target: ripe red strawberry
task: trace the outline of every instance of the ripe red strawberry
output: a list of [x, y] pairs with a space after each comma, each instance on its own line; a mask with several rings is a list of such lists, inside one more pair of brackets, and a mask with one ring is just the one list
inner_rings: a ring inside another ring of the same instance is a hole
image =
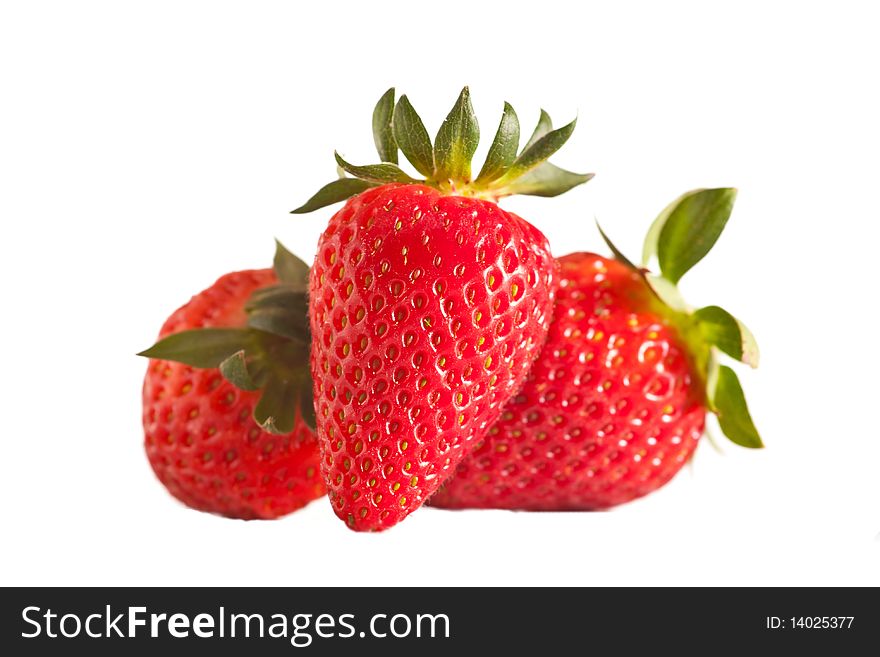
[[[520, 128], [509, 104], [481, 174], [471, 179], [470, 161], [479, 139], [466, 88], [431, 145], [424, 127], [404, 95], [393, 109], [393, 89], [381, 99], [374, 116], [376, 143], [384, 164], [355, 168], [336, 155], [340, 167], [357, 178], [343, 178], [325, 187], [298, 212], [303, 212], [354, 196], [331, 219], [320, 240], [310, 280], [310, 318], [314, 337], [311, 360], [323, 472], [335, 513], [356, 531], [389, 528], [422, 505], [497, 418], [504, 403], [517, 391], [546, 336], [556, 283], [555, 265], [544, 236], [523, 219], [496, 206], [495, 199], [513, 193], [556, 195], [590, 178], [560, 170], [544, 161], [569, 137], [574, 124], [552, 132], [546, 113], [524, 151], [517, 156]], [[426, 180], [417, 181], [396, 167], [398, 146]]]
[[[143, 417], [146, 453], [156, 475], [173, 496], [194, 509], [242, 519], [271, 519], [286, 515], [324, 494], [317, 441], [295, 401], [285, 400], [284, 417], [260, 417], [260, 424], [252, 416], [262, 403], [255, 383], [247, 378], [247, 365], [267, 390], [277, 385], [277, 377], [256, 372], [267, 364], [267, 354], [290, 352], [291, 340], [248, 327], [246, 304], [254, 317], [256, 294], [289, 294], [290, 286], [280, 285], [273, 269], [230, 272], [169, 316], [160, 333], [161, 342], [142, 354], [155, 358], [150, 361], [143, 389]], [[290, 263], [290, 254], [280, 251], [276, 264]], [[304, 321], [306, 310], [305, 298], [300, 294], [298, 306]], [[236, 388], [224, 375], [247, 389]], [[303, 350], [299, 349], [301, 361], [305, 358]], [[310, 393], [309, 382], [302, 386]], [[301, 264], [299, 278], [306, 268]]]
[[718, 306], [691, 312], [674, 294], [674, 283], [712, 247], [729, 215], [735, 193], [728, 190], [700, 190], [682, 197], [665, 211], [649, 235], [647, 255], [658, 251], [662, 278], [650, 277], [624, 259], [612, 260], [586, 252], [560, 257], [560, 286], [548, 339], [525, 384], [484, 439], [430, 503], [447, 508], [566, 509], [605, 509], [645, 495], [669, 481], [691, 456], [703, 432], [707, 409], [718, 414], [722, 430], [733, 441], [748, 448], [762, 446], [751, 420], [735, 373], [717, 362], [718, 349], [756, 367], [758, 349], [746, 328]]

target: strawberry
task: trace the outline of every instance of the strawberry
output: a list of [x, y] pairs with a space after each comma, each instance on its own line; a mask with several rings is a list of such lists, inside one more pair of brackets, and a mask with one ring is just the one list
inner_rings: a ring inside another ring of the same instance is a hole
[[656, 254], [659, 260], [660, 277], [634, 267], [608, 242], [617, 260], [589, 253], [576, 253], [560, 258], [560, 285], [549, 337], [525, 384], [484, 439], [430, 503], [445, 508], [497, 508], [539, 510], [604, 509], [649, 494], [670, 480], [690, 458], [703, 432], [707, 410], [716, 414], [725, 436], [743, 447], [763, 446], [750, 417], [738, 379], [732, 369], [719, 363], [719, 351], [755, 367], [759, 357], [754, 339], [744, 325], [716, 305], [693, 311], [681, 301], [674, 284], [710, 250], [728, 220], [735, 194], [733, 189], [691, 191], [669, 206], [655, 222], [646, 241], [645, 264]]
[[[533, 136], [519, 154], [519, 125], [513, 109], [506, 103], [502, 120], [481, 172], [472, 178], [470, 161], [480, 136], [466, 87], [432, 143], [405, 95], [395, 105], [393, 88], [382, 97], [374, 113], [374, 136], [383, 164], [355, 167], [336, 154], [338, 166], [350, 175], [328, 184], [296, 212], [308, 212], [347, 198], [346, 205], [333, 216], [321, 237], [310, 279], [310, 312], [313, 341], [311, 363], [323, 473], [335, 513], [356, 531], [388, 529], [424, 503], [499, 416], [503, 405], [518, 390], [545, 338], [556, 286], [556, 268], [545, 237], [527, 221], [496, 206], [498, 198], [515, 193], [553, 196], [588, 180], [591, 176], [570, 173], [545, 162], [570, 136], [575, 122], [554, 131], [545, 112]], [[397, 167], [398, 147], [424, 179], [414, 179]]]
[[[275, 268], [229, 273], [170, 315], [161, 330], [159, 343], [140, 355], [151, 357], [143, 388], [143, 416], [146, 454], [156, 475], [173, 496], [194, 509], [242, 519], [271, 519], [286, 515], [325, 493], [320, 473], [318, 444], [308, 421], [313, 417], [307, 368], [294, 366], [296, 362], [306, 363], [309, 339], [306, 325], [305, 266], [279, 245]], [[272, 333], [278, 312], [266, 299], [284, 298], [288, 316], [285, 326], [296, 326], [289, 316], [301, 315], [299, 333], [292, 329], [287, 336]]]

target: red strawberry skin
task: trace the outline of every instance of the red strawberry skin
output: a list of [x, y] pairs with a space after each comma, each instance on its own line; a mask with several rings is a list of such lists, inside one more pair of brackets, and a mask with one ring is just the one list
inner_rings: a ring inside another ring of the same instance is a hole
[[[252, 410], [258, 399], [258, 393], [239, 390], [223, 378], [217, 369], [196, 369], [177, 362], [150, 360], [143, 388], [143, 419], [146, 453], [156, 475], [174, 497], [194, 509], [242, 519], [273, 519], [290, 513], [325, 493], [319, 470], [319, 449], [314, 435], [299, 417], [292, 433], [282, 436], [265, 433], [252, 419]], [[277, 283], [272, 269], [233, 272], [224, 276], [171, 315], [162, 328], [159, 338], [185, 330], [207, 327], [236, 327], [245, 325], [244, 305], [253, 290]]]
[[502, 406], [521, 385], [546, 336], [556, 285], [556, 266], [544, 236], [527, 222], [487, 201], [441, 194], [428, 186], [391, 184], [371, 189], [349, 200], [332, 218], [320, 241], [310, 281], [310, 312], [313, 341], [311, 359], [323, 472], [335, 513], [356, 531], [382, 530], [395, 524], [425, 502], [498, 417]]
[[588, 510], [609, 508], [648, 494], [668, 482], [689, 459], [703, 431], [706, 411], [701, 384], [696, 377], [681, 335], [664, 318], [642, 277], [625, 265], [590, 253], [577, 253], [560, 258], [560, 284], [548, 339], [522, 390], [505, 408], [500, 420], [430, 503], [435, 506], [449, 508], [496, 508], [530, 510]]

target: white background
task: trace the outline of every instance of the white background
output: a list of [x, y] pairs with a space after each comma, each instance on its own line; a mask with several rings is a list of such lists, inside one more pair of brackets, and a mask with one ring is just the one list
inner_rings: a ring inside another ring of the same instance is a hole
[[[536, 2], [141, 2], [9, 2], [0, 11], [0, 267], [2, 271], [2, 462], [1, 584], [239, 585], [544, 584], [879, 584], [880, 480], [878, 267], [880, 152], [877, 21], [870, 3], [566, 3]], [[282, 521], [244, 523], [192, 512], [175, 503], [154, 479], [141, 447], [140, 386], [146, 363], [133, 354], [149, 345], [166, 315], [226, 271], [268, 265], [275, 235], [308, 260], [330, 210], [299, 218], [286, 213], [334, 176], [333, 148], [359, 163], [373, 160], [369, 115], [378, 96], [391, 85], [408, 94], [433, 133], [464, 84], [469, 84], [486, 141], [492, 138], [504, 99], [516, 106], [526, 133], [544, 106], [560, 125], [578, 114], [579, 127], [556, 163], [598, 173], [591, 183], [555, 200], [512, 198], [503, 202], [545, 231], [558, 252], [602, 248], [592, 222], [597, 215], [624, 250], [637, 258], [642, 233], [665, 203], [691, 187], [731, 185], [741, 190], [734, 216], [714, 252], [684, 281], [684, 294], [696, 305], [719, 303], [745, 319], [763, 347], [761, 370], [741, 373], [753, 413], [768, 447], [761, 452], [703, 444], [692, 467], [651, 498], [604, 514], [421, 511], [384, 535], [349, 533], [323, 499]]]

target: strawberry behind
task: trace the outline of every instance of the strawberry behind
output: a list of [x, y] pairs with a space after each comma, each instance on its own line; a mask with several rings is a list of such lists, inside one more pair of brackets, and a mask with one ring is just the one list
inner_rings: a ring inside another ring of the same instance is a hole
[[143, 418], [146, 454], [155, 473], [173, 496], [192, 508], [234, 518], [270, 520], [292, 512], [326, 493], [320, 474], [319, 447], [315, 436], [311, 380], [308, 371], [309, 332], [307, 318], [307, 266], [277, 242], [273, 269], [243, 271], [226, 274], [171, 315], [162, 328], [159, 341], [140, 355], [151, 358], [143, 386]]
[[450, 508], [503, 508], [533, 510], [593, 510], [611, 507], [644, 496], [668, 482], [688, 460], [702, 435], [706, 410], [699, 381], [692, 376], [692, 364], [679, 335], [654, 312], [652, 295], [640, 277], [622, 264], [588, 252], [560, 257], [561, 280], [555, 314], [545, 349], [532, 368], [525, 386], [504, 409], [501, 418], [449, 482], [431, 501], [432, 505]]
[[[647, 495], [667, 483], [691, 457], [704, 431], [706, 414], [714, 413], [726, 438], [748, 449], [762, 447], [736, 374], [720, 360], [725, 355], [756, 368], [758, 361], [757, 342], [744, 324], [716, 305], [695, 310], [685, 304], [677, 289], [678, 280], [707, 254], [723, 230], [732, 211], [735, 189], [692, 190], [669, 205], [653, 224], [646, 237], [642, 267], [636, 267], [602, 234], [615, 257], [611, 259], [587, 252], [560, 257], [561, 279], [549, 337], [525, 384], [484, 439], [431, 501], [431, 505], [448, 508], [496, 508], [530, 510], [591, 510], [608, 508]], [[660, 275], [652, 275], [646, 267], [657, 257]]]
[[[299, 417], [292, 432], [279, 436], [264, 431], [252, 418], [252, 410], [259, 400], [257, 392], [238, 389], [225, 379], [217, 368], [199, 369], [175, 361], [151, 359], [143, 388], [143, 418], [147, 458], [158, 478], [173, 496], [194, 509], [242, 519], [270, 519], [289, 514], [325, 493], [320, 475], [317, 442], [311, 430]], [[215, 327], [238, 327], [246, 324], [245, 303], [255, 290], [277, 284], [277, 279], [271, 269], [229, 272], [170, 316], [161, 329], [160, 339], [187, 330]]]

